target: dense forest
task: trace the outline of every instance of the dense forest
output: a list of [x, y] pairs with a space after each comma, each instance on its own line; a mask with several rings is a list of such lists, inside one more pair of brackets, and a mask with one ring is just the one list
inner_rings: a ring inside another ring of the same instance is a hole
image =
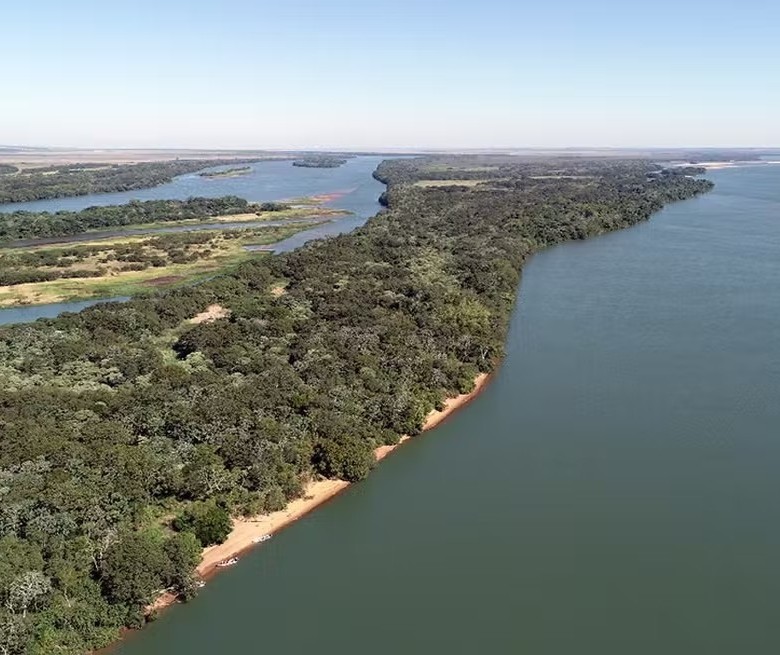
[[[140, 625], [143, 607], [164, 587], [192, 594], [193, 571], [201, 546], [224, 539], [230, 516], [276, 510], [301, 493], [305, 480], [318, 475], [360, 481], [374, 464], [373, 448], [419, 432], [427, 414], [448, 396], [471, 390], [476, 373], [491, 371], [500, 359], [522, 265], [534, 251], [566, 240], [583, 238], [642, 222], [666, 203], [708, 191], [712, 183], [672, 171], [663, 175], [648, 161], [519, 160], [466, 157], [385, 161], [375, 175], [388, 184], [385, 211], [354, 232], [311, 244], [293, 252], [250, 261], [205, 283], [120, 304], [102, 304], [79, 313], [0, 329], [0, 652], [7, 655], [81, 652], [110, 642], [121, 625]], [[214, 302], [230, 310], [230, 317], [194, 325], [187, 320]], [[446, 168], [445, 185], [423, 185]]]
[[341, 166], [347, 162], [347, 158], [343, 158], [328, 156], [315, 156], [294, 160], [292, 163], [293, 166], [311, 168], [336, 168]]
[[233, 196], [225, 196], [217, 198], [196, 197], [185, 200], [164, 200], [132, 201], [124, 205], [94, 206], [77, 212], [63, 211], [53, 213], [21, 211], [0, 214], [0, 243], [23, 239], [74, 235], [95, 229], [163, 222], [247, 213], [254, 210], [247, 200]]
[[7, 164], [0, 164], [0, 175], [6, 175], [18, 172], [19, 169], [15, 166]]
[[227, 159], [229, 160], [177, 160], [131, 164], [96, 166], [85, 164], [48, 167], [40, 171], [22, 171], [17, 174], [0, 176], [0, 203], [21, 202], [43, 199], [135, 190], [157, 186], [169, 182], [176, 176], [201, 170], [205, 168], [219, 165], [245, 163], [256, 160]]

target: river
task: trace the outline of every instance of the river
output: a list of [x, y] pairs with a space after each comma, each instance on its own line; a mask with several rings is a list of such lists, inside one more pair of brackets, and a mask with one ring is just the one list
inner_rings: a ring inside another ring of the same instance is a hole
[[537, 254], [526, 267], [508, 339], [506, 359], [487, 390], [453, 419], [400, 449], [365, 480], [244, 558], [237, 566], [214, 578], [193, 603], [168, 610], [157, 622], [127, 638], [117, 651], [122, 655], [290, 654], [525, 653], [533, 655], [706, 655], [780, 652], [778, 620], [780, 523], [777, 519], [780, 494], [780, 347], [780, 165], [719, 170], [709, 174], [717, 185], [713, 193], [667, 207], [646, 224], [584, 242], [562, 245]]
[[[371, 156], [360, 156], [349, 159], [344, 165], [337, 168], [316, 168], [294, 167], [290, 161], [266, 161], [252, 164], [250, 173], [238, 177], [204, 178], [196, 173], [177, 177], [170, 183], [151, 188], [125, 192], [100, 194], [20, 203], [0, 204], [0, 212], [19, 211], [77, 211], [90, 206], [123, 204], [133, 200], [168, 199], [184, 199], [195, 196], [208, 197], [235, 195], [251, 201], [270, 201], [326, 194], [336, 194], [325, 206], [350, 211], [351, 215], [321, 224], [298, 233], [273, 245], [274, 252], [286, 252], [302, 245], [309, 240], [351, 231], [381, 210], [377, 200], [386, 187], [372, 177], [372, 173], [385, 157]], [[105, 300], [82, 301], [0, 309], [0, 324], [27, 322], [44, 317], [54, 317], [65, 311], [76, 311]], [[103, 232], [103, 238], [112, 234], [125, 234], [198, 230], [204, 226], [191, 226]], [[222, 222], [220, 228], [260, 226], [254, 223], [231, 224]], [[85, 239], [82, 234], [67, 239], [57, 238], [49, 241], [77, 241]], [[206, 170], [223, 170], [231, 166], [218, 166]], [[272, 223], [264, 222], [261, 226], [268, 227]], [[93, 232], [89, 239], [97, 237]]]

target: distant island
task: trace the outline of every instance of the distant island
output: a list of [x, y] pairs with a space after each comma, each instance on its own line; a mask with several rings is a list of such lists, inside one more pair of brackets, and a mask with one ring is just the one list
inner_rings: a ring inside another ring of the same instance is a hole
[[212, 178], [235, 177], [248, 174], [251, 170], [251, 166], [243, 166], [241, 167], [235, 167], [224, 170], [216, 171], [206, 171], [199, 173], [199, 176], [206, 178]]
[[217, 166], [245, 164], [258, 159], [231, 159], [184, 159], [153, 161], [129, 164], [109, 164], [95, 163], [61, 164], [22, 170], [16, 172], [8, 170], [5, 175], [0, 175], [0, 204], [103, 193], [109, 193], [155, 187], [170, 182], [175, 176], [192, 173]]
[[347, 158], [342, 158], [326, 156], [316, 156], [312, 157], [307, 157], [293, 161], [292, 165], [297, 167], [316, 168], [336, 168], [341, 166], [347, 162]]

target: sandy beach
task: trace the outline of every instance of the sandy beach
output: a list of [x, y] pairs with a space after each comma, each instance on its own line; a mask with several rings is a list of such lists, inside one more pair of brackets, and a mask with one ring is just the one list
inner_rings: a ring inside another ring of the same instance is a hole
[[342, 480], [317, 480], [309, 483], [306, 487], [303, 496], [290, 502], [284, 509], [255, 517], [235, 519], [232, 530], [225, 542], [204, 549], [201, 562], [196, 569], [200, 576], [206, 578], [218, 571], [217, 563], [238, 555], [254, 546], [254, 540], [265, 535], [271, 535], [300, 518], [319, 505], [325, 502], [347, 487], [349, 483]]
[[[316, 480], [307, 484], [303, 496], [291, 502], [282, 510], [250, 518], [235, 519], [232, 531], [223, 543], [204, 549], [201, 562], [196, 569], [198, 574], [203, 578], [210, 577], [219, 571], [218, 563], [241, 554], [260, 545], [255, 541], [265, 535], [272, 535], [289, 525], [332, 498], [349, 486], [348, 482], [341, 480]], [[489, 380], [489, 376], [483, 373], [475, 378], [475, 386], [471, 392], [446, 399], [442, 410], [434, 410], [428, 415], [423, 428], [424, 432], [434, 428], [473, 399], [482, 391]], [[171, 593], [164, 593], [146, 609], [150, 612], [160, 610], [176, 602], [176, 596]], [[411, 438], [404, 435], [396, 445], [379, 447], [374, 451], [377, 461], [382, 460]]]
[[702, 162], [683, 164], [686, 166], [697, 166], [702, 167], [708, 170], [714, 170], [749, 166], [766, 165], [773, 165], [780, 164], [780, 161], [758, 160], [747, 160], [745, 161], [724, 161]]

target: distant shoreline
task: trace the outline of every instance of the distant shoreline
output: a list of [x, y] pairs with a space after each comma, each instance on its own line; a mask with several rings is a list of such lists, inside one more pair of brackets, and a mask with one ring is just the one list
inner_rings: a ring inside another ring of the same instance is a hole
[[753, 166], [775, 165], [780, 164], [780, 161], [754, 160], [746, 160], [742, 161], [723, 161], [701, 162], [691, 162], [681, 165], [688, 166], [696, 166], [710, 170], [715, 170], [729, 168], [737, 168]]

